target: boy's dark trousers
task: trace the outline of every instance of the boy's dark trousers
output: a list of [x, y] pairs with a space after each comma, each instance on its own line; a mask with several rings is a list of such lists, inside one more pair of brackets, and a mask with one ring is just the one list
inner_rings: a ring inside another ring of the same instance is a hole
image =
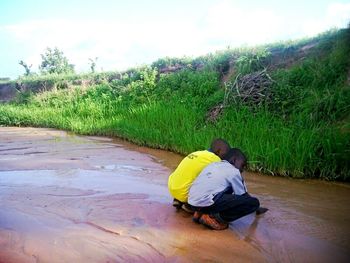
[[259, 208], [260, 204], [258, 199], [249, 195], [248, 193], [241, 195], [235, 195], [231, 193], [225, 192], [214, 197], [214, 204], [208, 207], [204, 207], [200, 209], [201, 212], [209, 214], [218, 214], [221, 219], [227, 222], [230, 222], [249, 214], [255, 212]]

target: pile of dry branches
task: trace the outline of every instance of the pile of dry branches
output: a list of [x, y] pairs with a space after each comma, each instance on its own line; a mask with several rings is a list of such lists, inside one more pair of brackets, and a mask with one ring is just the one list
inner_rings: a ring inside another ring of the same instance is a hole
[[224, 108], [233, 103], [237, 103], [239, 101], [250, 103], [257, 105], [264, 101], [269, 99], [271, 94], [270, 91], [270, 87], [273, 81], [265, 69], [245, 75], [238, 74], [234, 81], [225, 83], [225, 94], [223, 102], [209, 110], [206, 117], [206, 122], [216, 122], [223, 112]]
[[249, 102], [255, 104], [259, 104], [270, 97], [270, 87], [273, 81], [265, 69], [245, 75], [238, 74], [234, 81], [225, 83], [225, 91], [224, 106], [228, 104], [233, 101], [234, 103], [238, 100], [245, 102]]

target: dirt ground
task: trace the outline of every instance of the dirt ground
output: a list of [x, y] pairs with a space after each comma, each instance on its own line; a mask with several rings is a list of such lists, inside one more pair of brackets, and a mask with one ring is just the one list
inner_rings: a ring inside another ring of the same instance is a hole
[[318, 181], [277, 178], [248, 173], [244, 174], [250, 193], [259, 198], [262, 204], [270, 209], [266, 214], [259, 216], [249, 215], [230, 224], [230, 228], [223, 231], [213, 231], [191, 221], [191, 215], [183, 211], [176, 211], [171, 205], [172, 200], [167, 191], [167, 178], [183, 157], [172, 153], [141, 147], [119, 140], [100, 137], [78, 136], [50, 129], [0, 127], [0, 262], [228, 262], [350, 262], [350, 185]]

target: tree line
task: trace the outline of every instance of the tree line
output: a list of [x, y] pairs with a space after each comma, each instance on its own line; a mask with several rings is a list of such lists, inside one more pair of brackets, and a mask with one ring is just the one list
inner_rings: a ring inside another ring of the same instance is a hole
[[[74, 65], [70, 63], [64, 53], [56, 47], [54, 48], [50, 48], [48, 47], [42, 55], [41, 53], [41, 63], [39, 66], [39, 70], [40, 74], [44, 75], [51, 74], [71, 74], [75, 73]], [[20, 59], [19, 63], [25, 70], [24, 76], [28, 76], [36, 74], [32, 70], [32, 64], [29, 64]], [[96, 64], [99, 57], [89, 58], [89, 63], [91, 72], [94, 73], [96, 69]]]

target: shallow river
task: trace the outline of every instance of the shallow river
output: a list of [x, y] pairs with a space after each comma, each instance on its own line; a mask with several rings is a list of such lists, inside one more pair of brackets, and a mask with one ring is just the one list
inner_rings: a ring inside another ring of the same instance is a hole
[[50, 129], [0, 127], [0, 262], [280, 262], [350, 262], [350, 185], [310, 180], [296, 180], [244, 173], [249, 192], [260, 199], [262, 205], [270, 209], [265, 215], [249, 215], [230, 224], [230, 228], [224, 231], [213, 231], [191, 221], [191, 216], [184, 211], [176, 211], [171, 205], [172, 200], [167, 191], [167, 178], [183, 157], [172, 153], [136, 146], [121, 140], [99, 137], [77, 136]]

